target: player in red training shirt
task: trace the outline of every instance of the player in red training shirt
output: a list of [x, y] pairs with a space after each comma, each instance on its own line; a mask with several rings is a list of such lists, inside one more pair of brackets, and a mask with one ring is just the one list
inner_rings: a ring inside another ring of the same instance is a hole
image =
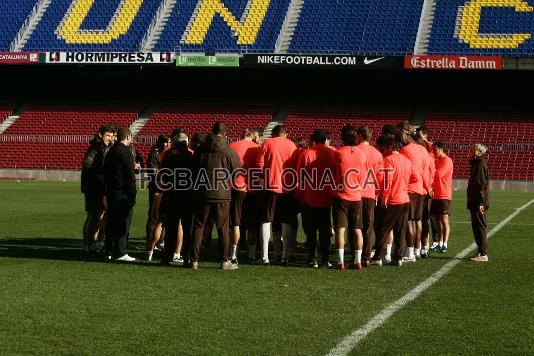
[[382, 265], [382, 261], [385, 255], [385, 249], [388, 237], [393, 230], [394, 238], [394, 249], [391, 263], [396, 266], [401, 266], [402, 264], [410, 201], [408, 193], [408, 185], [411, 183], [416, 183], [419, 178], [410, 161], [404, 156], [399, 153], [398, 143], [391, 137], [384, 137], [382, 143], [384, 150], [384, 155], [383, 168], [384, 176], [381, 182], [381, 203], [383, 210], [382, 224], [380, 229], [376, 252], [373, 258], [372, 264], [377, 265]]
[[326, 145], [328, 132], [322, 129], [316, 129], [312, 134], [311, 139], [314, 144], [311, 148], [305, 150], [300, 154], [296, 167], [299, 179], [299, 187], [297, 191], [297, 195], [302, 207], [302, 224], [307, 240], [307, 245], [309, 253], [308, 264], [314, 267], [318, 266], [316, 261], [317, 233], [319, 233], [319, 242], [321, 253], [321, 261], [323, 266], [329, 266], [329, 253], [331, 233], [331, 229], [330, 208], [332, 204], [332, 191], [333, 185], [327, 182], [333, 183], [333, 173], [335, 169], [334, 152]]
[[373, 131], [369, 128], [364, 126], [357, 129], [358, 143], [357, 147], [363, 151], [366, 157], [365, 166], [365, 175], [364, 184], [362, 188], [362, 228], [363, 244], [362, 259], [364, 266], [369, 266], [371, 253], [373, 245], [372, 234], [375, 212], [378, 183], [379, 178], [383, 164], [383, 158], [381, 153], [374, 147], [369, 144]]
[[339, 147], [335, 152], [336, 168], [336, 189], [334, 195], [332, 215], [334, 224], [336, 244], [338, 253], [338, 269], [344, 272], [345, 268], [344, 259], [345, 231], [348, 227], [348, 238], [352, 239], [356, 257], [351, 263], [356, 269], [361, 270], [361, 260], [363, 243], [362, 230], [362, 188], [365, 176], [365, 164], [366, 158], [362, 150], [357, 147], [356, 128], [351, 125], [345, 125], [341, 131], [341, 135], [343, 146]]
[[447, 245], [450, 233], [449, 217], [451, 212], [452, 190], [453, 164], [452, 159], [444, 153], [444, 142], [438, 141], [433, 144], [432, 148], [435, 156], [435, 165], [436, 169], [432, 189], [432, 198], [430, 212], [436, 222], [436, 238], [439, 242], [439, 252], [445, 253], [448, 249]]
[[424, 198], [430, 191], [430, 157], [426, 149], [415, 142], [411, 135], [413, 131], [413, 126], [406, 122], [402, 126], [401, 138], [403, 146], [399, 152], [409, 159], [416, 173], [419, 177], [417, 182], [409, 184], [408, 189], [410, 200], [410, 205], [408, 223], [408, 233], [406, 237], [406, 241], [407, 247], [405, 253], [405, 261], [410, 262], [415, 262], [416, 256], [420, 257], [420, 251], [422, 227], [422, 218], [424, 203]]
[[262, 257], [262, 263], [266, 265], [270, 264], [268, 252], [268, 248], [271, 231], [271, 224], [275, 217], [275, 213], [280, 217], [282, 228], [282, 240], [291, 244], [291, 222], [289, 218], [294, 215], [292, 211], [292, 198], [288, 189], [284, 189], [283, 182], [283, 176], [285, 171], [289, 169], [294, 169], [297, 148], [295, 144], [287, 138], [287, 131], [283, 125], [277, 125], [272, 130], [272, 138], [265, 141], [260, 148], [257, 160], [257, 166], [263, 170], [264, 186], [261, 199], [261, 204], [262, 208], [261, 217]]
[[230, 148], [235, 151], [240, 161], [244, 174], [237, 177], [232, 190], [232, 199], [230, 207], [230, 221], [231, 235], [230, 239], [231, 249], [231, 263], [237, 264], [237, 249], [240, 238], [240, 229], [245, 201], [248, 189], [247, 183], [248, 171], [256, 166], [259, 145], [253, 142], [255, 135], [254, 131], [250, 129], [245, 129], [242, 135], [242, 139], [230, 144]]

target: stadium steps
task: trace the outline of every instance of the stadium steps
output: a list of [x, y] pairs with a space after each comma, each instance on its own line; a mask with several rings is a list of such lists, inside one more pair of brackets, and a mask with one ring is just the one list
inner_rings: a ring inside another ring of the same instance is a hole
[[130, 128], [133, 137], [137, 136], [137, 135], [148, 122], [150, 118], [155, 111], [157, 106], [153, 105], [149, 105], [151, 106], [148, 106], [140, 113], [138, 118], [131, 124]]
[[53, 0], [39, 0], [36, 4], [28, 17], [11, 44], [10, 51], [14, 52], [18, 52], [22, 51], [44, 14], [48, 8], [52, 1]]
[[425, 0], [423, 4], [422, 13], [420, 19], [414, 50], [414, 55], [426, 55], [428, 51], [428, 47], [436, 8], [436, 0]]
[[4, 122], [0, 124], [0, 134], [1, 134], [11, 126], [20, 116], [21, 115], [11, 115], [7, 117]]
[[164, 0], [157, 11], [156, 15], [153, 20], [149, 27], [147, 32], [141, 44], [140, 48], [141, 52], [152, 52], [164, 29], [174, 9], [176, 4], [176, 0]]
[[271, 138], [271, 132], [274, 127], [278, 125], [283, 125], [287, 117], [290, 110], [289, 106], [285, 105], [286, 106], [281, 106], [274, 114], [271, 121], [268, 124], [264, 130], [264, 131], [263, 135], [265, 139], [270, 138]]
[[275, 54], [283, 54], [287, 53], [300, 17], [301, 12], [304, 4], [304, 0], [292, 0], [289, 5], [287, 13], [281, 28], [281, 30], [275, 45]]
[[31, 104], [31, 102], [27, 101], [28, 102], [24, 102], [13, 109], [12, 113], [0, 124], [0, 134], [2, 134], [26, 111], [27, 111]]

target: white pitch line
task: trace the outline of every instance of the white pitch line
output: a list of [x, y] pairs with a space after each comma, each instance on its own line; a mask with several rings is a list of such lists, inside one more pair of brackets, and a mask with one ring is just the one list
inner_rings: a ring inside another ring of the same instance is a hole
[[[437, 282], [465, 258], [471, 251], [477, 247], [475, 242], [457, 255], [453, 260], [449, 262], [436, 272], [402, 297], [389, 305], [362, 327], [346, 337], [334, 348], [327, 355], [334, 356], [346, 355], [363, 339], [374, 330], [382, 326], [391, 316], [417, 297], [423, 292]], [[516, 209], [516, 211], [503, 220], [488, 233], [488, 239], [497, 232], [516, 216], [533, 203], [534, 203], [534, 198], [524, 205]]]

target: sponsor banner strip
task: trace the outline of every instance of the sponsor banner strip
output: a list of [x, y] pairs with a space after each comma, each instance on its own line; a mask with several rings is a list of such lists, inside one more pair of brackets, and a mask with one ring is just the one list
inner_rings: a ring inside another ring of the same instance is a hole
[[175, 54], [168, 52], [129, 52], [46, 52], [45, 63], [54, 64], [168, 64], [174, 62]]
[[39, 53], [33, 52], [0, 52], [0, 64], [35, 64], [39, 63]]
[[503, 70], [503, 57], [479, 56], [441, 56], [437, 55], [425, 56], [420, 56], [410, 55], [404, 57], [404, 68], [409, 69], [422, 69], [445, 70]]
[[247, 54], [243, 56], [243, 65], [251, 67], [340, 67], [364, 69], [402, 69], [403, 65], [403, 57], [379, 56], [334, 55], [321, 55], [303, 54], [287, 55], [265, 54]]
[[176, 58], [176, 65], [180, 67], [240, 67], [239, 55], [210, 56], [183, 55], [181, 55]]

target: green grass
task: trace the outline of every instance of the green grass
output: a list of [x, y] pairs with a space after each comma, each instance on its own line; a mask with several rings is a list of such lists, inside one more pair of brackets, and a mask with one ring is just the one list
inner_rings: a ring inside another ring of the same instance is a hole
[[[452, 232], [448, 253], [400, 268], [385, 267], [340, 273], [336, 270], [250, 266], [242, 264], [236, 272], [220, 271], [216, 262], [201, 262], [201, 268], [196, 271], [144, 262], [128, 265], [81, 260], [81, 225], [84, 219], [83, 200], [77, 184], [50, 182], [0, 182], [0, 301], [0, 354], [192, 354], [317, 355], [327, 353], [345, 336], [362, 326], [390, 303], [402, 296], [443, 266], [473, 241], [463, 192], [455, 192], [452, 220]], [[462, 262], [441, 280], [396, 314], [353, 349], [353, 354], [531, 354], [534, 350], [534, 286], [532, 282], [534, 246], [532, 236], [534, 209], [533, 204], [490, 239], [490, 262], [485, 264]], [[534, 198], [534, 194], [493, 192], [489, 220], [492, 227], [522, 205]], [[130, 254], [141, 258], [146, 212], [146, 192], [140, 192], [134, 216]]]

